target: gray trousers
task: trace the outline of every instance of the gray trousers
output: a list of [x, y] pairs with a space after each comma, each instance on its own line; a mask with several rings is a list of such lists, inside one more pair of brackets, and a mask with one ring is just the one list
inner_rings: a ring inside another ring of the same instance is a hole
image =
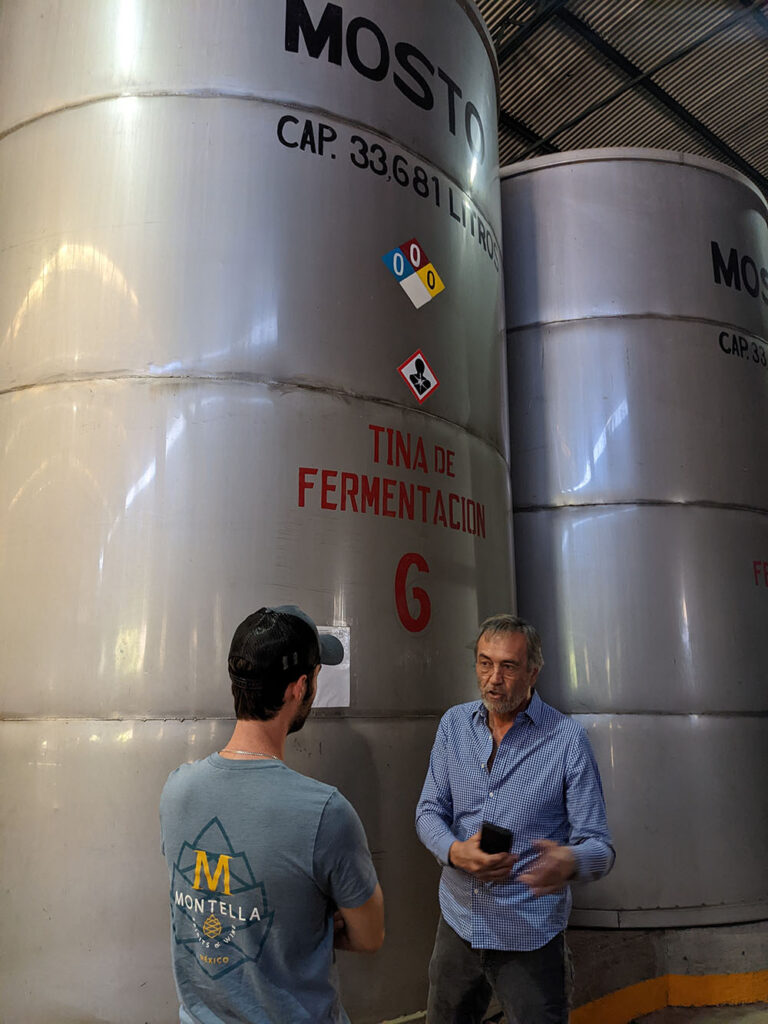
[[522, 952], [474, 949], [451, 928], [441, 915], [429, 969], [429, 992], [426, 1024], [480, 1024], [494, 993], [503, 1008], [507, 1024], [567, 1024], [572, 983], [570, 958], [563, 933], [557, 935], [540, 949]]

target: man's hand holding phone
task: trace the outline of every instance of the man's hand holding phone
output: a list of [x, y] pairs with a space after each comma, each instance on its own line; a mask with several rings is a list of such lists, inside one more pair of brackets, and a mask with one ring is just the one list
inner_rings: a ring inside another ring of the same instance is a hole
[[[463, 870], [484, 882], [499, 882], [508, 880], [516, 862], [519, 858], [508, 851], [512, 841], [512, 834], [484, 823], [483, 829], [464, 841], [456, 841], [450, 846], [449, 859], [452, 866]], [[489, 849], [495, 849], [501, 852], [484, 852]]]

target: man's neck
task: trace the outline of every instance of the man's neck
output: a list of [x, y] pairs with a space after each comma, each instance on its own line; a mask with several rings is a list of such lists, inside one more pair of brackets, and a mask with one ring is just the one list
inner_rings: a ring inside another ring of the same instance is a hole
[[[241, 757], [245, 754], [258, 755], [265, 757], [275, 757], [283, 761], [287, 729], [278, 718], [267, 721], [238, 720], [229, 741], [222, 749], [222, 757]], [[233, 751], [240, 751], [239, 755]]]
[[490, 710], [488, 712], [488, 726], [495, 738], [498, 734], [500, 739], [513, 726], [518, 715], [526, 711], [530, 704], [533, 694], [526, 701], [513, 711], [505, 714], [501, 714]]

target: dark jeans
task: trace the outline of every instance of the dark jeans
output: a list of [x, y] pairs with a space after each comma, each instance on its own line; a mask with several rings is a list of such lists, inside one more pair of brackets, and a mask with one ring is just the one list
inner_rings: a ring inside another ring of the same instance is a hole
[[429, 969], [429, 992], [426, 1024], [480, 1024], [494, 993], [501, 1004], [508, 1024], [567, 1024], [571, 984], [571, 966], [563, 932], [539, 949], [527, 952], [473, 949], [470, 944], [456, 934], [441, 916]]

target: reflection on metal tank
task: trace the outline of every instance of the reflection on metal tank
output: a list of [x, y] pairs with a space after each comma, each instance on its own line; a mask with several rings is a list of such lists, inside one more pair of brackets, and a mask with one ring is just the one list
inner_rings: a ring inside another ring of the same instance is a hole
[[743, 921], [768, 916], [768, 881], [761, 851], [768, 847], [766, 678], [768, 673], [765, 627], [768, 605], [768, 235], [765, 200], [745, 178], [718, 163], [677, 153], [645, 150], [593, 150], [532, 160], [501, 171], [511, 415], [511, 457], [519, 607], [541, 626], [548, 660], [541, 689], [557, 706], [579, 717], [589, 731], [600, 765], [619, 858], [607, 880], [576, 893], [573, 923], [605, 926], [669, 926]]
[[322, 624], [349, 630], [349, 675], [292, 744], [290, 764], [338, 786], [360, 808], [388, 902], [388, 942], [376, 958], [341, 957], [344, 1001], [356, 1022], [376, 1021], [423, 1007], [436, 904], [436, 866], [413, 836], [412, 817], [439, 711], [472, 695], [471, 653], [461, 649], [479, 617], [512, 604], [510, 503], [506, 454], [506, 389], [500, 279], [495, 67], [486, 31], [468, 0], [374, 2], [153, 0], [7, 0], [0, 21], [0, 434], [3, 440], [0, 488], [3, 871], [8, 927], [2, 934], [3, 1017], [32, 1024], [104, 1019], [114, 1024], [178, 1020], [170, 971], [167, 880], [159, 846], [156, 802], [169, 769], [219, 747], [232, 726], [225, 655], [235, 624], [260, 604], [299, 602]]

